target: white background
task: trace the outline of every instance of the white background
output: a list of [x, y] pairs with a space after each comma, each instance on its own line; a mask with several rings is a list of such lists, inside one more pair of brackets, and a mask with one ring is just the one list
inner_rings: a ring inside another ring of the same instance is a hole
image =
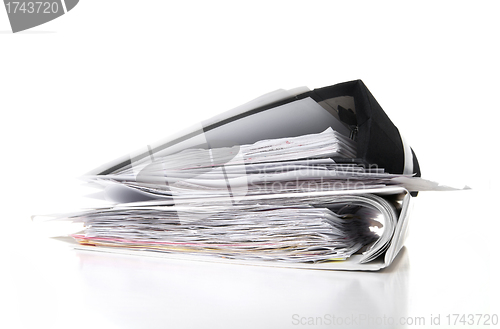
[[[82, 0], [71, 12], [51, 22], [21, 33], [12, 35], [6, 12], [0, 8], [0, 82], [2, 194], [0, 280], [1, 294], [0, 323], [3, 328], [181, 328], [207, 327], [252, 328], [323, 327], [294, 325], [293, 317], [360, 316], [404, 318], [424, 317], [428, 327], [431, 315], [441, 314], [441, 327], [446, 327], [446, 314], [498, 313], [498, 181], [499, 59], [499, 9], [495, 2], [416, 2], [412, 4], [357, 2], [347, 4], [331, 1], [285, 2], [205, 2], [108, 0], [100, 1]], [[272, 90], [305, 85], [312, 89], [361, 78], [416, 152], [424, 177], [447, 183], [468, 184], [473, 191], [421, 193], [417, 198], [407, 247], [392, 267], [379, 273], [330, 272], [264, 268], [75, 252], [47, 238], [47, 227], [32, 224], [30, 215], [74, 210], [86, 204], [78, 177], [97, 166]]]

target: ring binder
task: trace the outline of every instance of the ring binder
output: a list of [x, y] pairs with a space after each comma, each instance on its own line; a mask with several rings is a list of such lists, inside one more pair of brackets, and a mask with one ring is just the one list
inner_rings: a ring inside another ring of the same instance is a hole
[[84, 178], [103, 189], [108, 199], [115, 202], [114, 206], [94, 209], [62, 216], [57, 219], [81, 222], [85, 227], [83, 231], [73, 236], [76, 248], [111, 252], [289, 267], [352, 270], [376, 270], [390, 265], [404, 244], [412, 200], [420, 189], [449, 189], [422, 179], [417, 157], [361, 80], [356, 80], [314, 90], [300, 88], [289, 91], [280, 90], [260, 97], [237, 108], [205, 121], [184, 132], [93, 170]]

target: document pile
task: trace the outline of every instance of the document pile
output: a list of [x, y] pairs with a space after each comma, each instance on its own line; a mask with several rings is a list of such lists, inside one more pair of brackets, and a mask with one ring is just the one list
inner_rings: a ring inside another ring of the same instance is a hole
[[362, 82], [358, 80], [316, 90], [299, 89], [270, 93], [240, 107], [213, 118], [190, 130], [96, 169], [85, 177], [91, 184], [102, 189], [104, 198], [115, 203], [112, 207], [87, 210], [63, 216], [58, 219], [82, 223], [86, 229], [71, 236], [78, 244], [75, 248], [122, 253], [291, 267], [331, 269], [376, 270], [389, 265], [402, 247], [406, 233], [411, 200], [419, 189], [442, 189], [437, 184], [420, 179], [420, 170], [414, 153], [403, 141], [397, 130]]

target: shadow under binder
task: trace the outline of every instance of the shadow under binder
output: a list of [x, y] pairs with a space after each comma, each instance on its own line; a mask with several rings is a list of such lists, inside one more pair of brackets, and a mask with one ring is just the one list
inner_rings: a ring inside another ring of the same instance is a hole
[[[364, 272], [276, 270], [260, 267], [227, 266], [185, 261], [135, 257], [78, 251], [76, 255], [80, 264], [80, 278], [86, 289], [77, 295], [86, 302], [93, 312], [124, 328], [135, 328], [139, 326], [151, 328], [164, 328], [165, 324], [176, 327], [187, 326], [192, 327], [217, 322], [219, 327], [247, 327], [241, 324], [242, 319], [247, 319], [251, 310], [253, 324], [261, 328], [275, 328], [296, 327], [291, 324], [292, 316], [313, 317], [335, 316], [340, 318], [365, 317], [376, 319], [385, 317], [396, 320], [408, 316], [409, 309], [410, 264], [408, 250], [403, 248], [391, 267], [376, 273]], [[366, 328], [371, 326], [360, 323], [334, 326], [350, 328]], [[178, 308], [190, 311], [194, 316], [178, 313]], [[395, 326], [378, 326], [378, 328], [392, 328]], [[124, 308], [131, 312], [123, 312]]]

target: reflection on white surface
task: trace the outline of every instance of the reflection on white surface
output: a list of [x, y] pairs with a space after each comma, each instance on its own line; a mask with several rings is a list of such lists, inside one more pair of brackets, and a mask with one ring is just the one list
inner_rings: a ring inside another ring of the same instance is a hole
[[79, 298], [92, 309], [86, 311], [99, 313], [112, 323], [122, 328], [202, 327], [208, 323], [227, 328], [281, 328], [301, 326], [310, 317], [323, 318], [317, 327], [329, 327], [328, 318], [333, 316], [342, 318], [363, 317], [376, 319], [386, 317], [398, 318], [407, 314], [408, 298], [409, 262], [407, 249], [403, 249], [395, 262], [390, 268], [377, 272], [357, 272], [300, 270], [188, 261], [108, 254], [99, 252], [75, 251], [80, 263], [80, 274], [86, 290]]
[[[340, 327], [317, 322], [315, 318], [355, 316], [390, 317], [394, 319], [424, 317], [426, 326], [408, 326], [408, 328], [429, 328], [429, 317], [440, 313], [442, 322], [448, 314], [498, 314], [498, 271], [496, 245], [498, 228], [488, 207], [451, 207], [442, 205], [493, 205], [491, 194], [478, 191], [466, 191], [458, 193], [422, 193], [418, 196], [410, 226], [410, 237], [406, 246], [390, 268], [377, 272], [348, 272], [305, 270], [249, 266], [132, 256], [73, 250], [63, 243], [39, 236], [33, 224], [29, 222], [29, 212], [19, 215], [14, 232], [22, 232], [23, 240], [13, 236], [1, 242], [0, 255], [4, 261], [0, 266], [0, 290], [6, 305], [0, 309], [0, 328], [187, 328], [336, 328]], [[307, 322], [311, 316], [317, 325], [295, 324], [293, 315]], [[443, 322], [440, 329], [447, 327]]]

